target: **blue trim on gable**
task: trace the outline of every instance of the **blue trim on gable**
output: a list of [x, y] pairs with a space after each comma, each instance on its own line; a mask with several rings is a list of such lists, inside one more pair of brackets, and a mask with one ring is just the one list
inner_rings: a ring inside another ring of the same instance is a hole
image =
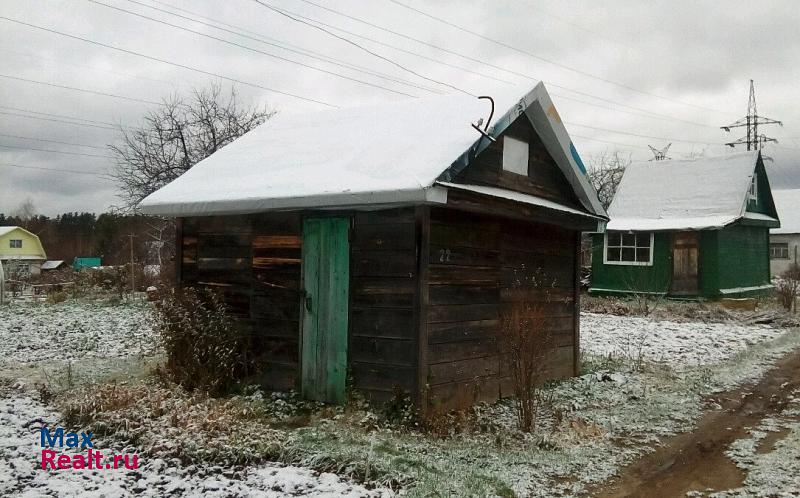
[[572, 157], [584, 175], [587, 173], [585, 166], [572, 142], [571, 141], [569, 146]]

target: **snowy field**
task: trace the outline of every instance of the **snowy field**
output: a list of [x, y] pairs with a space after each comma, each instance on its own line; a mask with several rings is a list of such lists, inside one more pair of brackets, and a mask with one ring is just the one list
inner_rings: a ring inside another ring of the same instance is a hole
[[[98, 364], [104, 370], [109, 359], [114, 363], [122, 359], [154, 354], [156, 339], [147, 322], [148, 304], [110, 306], [72, 301], [56, 305], [21, 303], [0, 308], [0, 362], [6, 375], [21, 379], [16, 388], [8, 388], [0, 401], [0, 496], [45, 497], [122, 497], [126, 496], [257, 497], [305, 496], [324, 497], [361, 497], [384, 496], [389, 492], [371, 490], [345, 481], [333, 474], [316, 472], [299, 467], [268, 465], [249, 468], [245, 471], [209, 466], [184, 466], [177, 462], [168, 463], [163, 460], [142, 458], [140, 468], [136, 470], [75, 470], [43, 471], [35, 466], [39, 452], [39, 428], [43, 425], [56, 425], [60, 415], [36, 400], [31, 392], [21, 388], [40, 378], [31, 378], [30, 365], [60, 365], [68, 361], [92, 370]], [[112, 449], [101, 442], [99, 448]], [[117, 453], [125, 453], [118, 447]]]
[[[220, 497], [250, 497], [257, 498], [293, 496], [326, 497], [377, 497], [385, 494], [345, 482], [333, 474], [322, 474], [298, 467], [261, 466], [238, 470], [207, 466], [183, 466], [178, 462], [141, 458], [142, 465], [136, 470], [121, 469], [99, 470], [42, 470], [34, 465], [41, 450], [38, 443], [40, 426], [53, 426], [58, 420], [58, 414], [24, 394], [12, 389], [7, 398], [0, 401], [0, 496], [42, 497], [46, 496], [104, 498], [132, 496], [159, 497], [165, 496]], [[101, 439], [93, 438], [96, 448], [104, 453], [134, 453], [134, 449], [114, 448], [103, 444]]]
[[[553, 389], [553, 414], [541, 420], [554, 449], [536, 450], [541, 441], [515, 431], [513, 406], [508, 402], [483, 408], [488, 432], [458, 436], [449, 441], [433, 442], [420, 433], [399, 434], [391, 430], [371, 432], [331, 419], [306, 432], [285, 429], [286, 444], [305, 455], [297, 464], [311, 466], [334, 455], [353, 463], [365, 458], [377, 469], [390, 469], [390, 475], [414, 477], [417, 495], [503, 494], [506, 485], [522, 496], [572, 496], [613, 476], [621, 466], [649, 450], [660, 438], [689, 430], [704, 408], [701, 397], [759, 377], [780, 357], [799, 344], [800, 339], [773, 343], [787, 330], [727, 323], [700, 323], [656, 321], [645, 318], [583, 313], [581, 323], [581, 343], [586, 354], [630, 361], [638, 358], [678, 366], [676, 374], [661, 378], [657, 372], [613, 371], [594, 372], [559, 384]], [[331, 474], [315, 472], [307, 468], [267, 464], [239, 469], [209, 465], [187, 465], [154, 457], [142, 458], [139, 470], [82, 471], [43, 471], [37, 468], [39, 426], [56, 424], [61, 415], [41, 403], [32, 388], [31, 366], [83, 361], [90, 366], [104, 361], [116, 363], [155, 352], [155, 338], [147, 323], [147, 304], [110, 306], [70, 302], [57, 305], [29, 304], [0, 309], [0, 372], [12, 381], [0, 390], [0, 496], [209, 496], [216, 497], [323, 496], [390, 496], [391, 491], [368, 489]], [[753, 441], [741, 441], [731, 457], [752, 475], [751, 489], [762, 488], [775, 456], [758, 455], [750, 451], [766, 428], [756, 428]], [[779, 423], [792, 426], [792, 434], [781, 443], [779, 456], [786, 459], [796, 450], [797, 424], [788, 418]], [[97, 441], [99, 449], [130, 452], [111, 439]], [[507, 450], [495, 451], [498, 438], [504, 438]], [[795, 472], [795, 460], [784, 465], [787, 472]], [[747, 495], [746, 491], [736, 490], [726, 496]], [[691, 369], [702, 364], [702, 372]]]
[[112, 306], [71, 301], [56, 305], [49, 305], [41, 303], [23, 303], [0, 307], [0, 358], [7, 362], [20, 363], [81, 360], [89, 358], [116, 358], [152, 354], [156, 338], [145, 320], [146, 304]]
[[655, 321], [648, 318], [587, 313], [581, 313], [581, 343], [583, 352], [592, 355], [617, 357], [627, 359], [636, 359], [641, 355], [644, 360], [665, 363], [675, 366], [694, 366], [720, 363], [756, 344], [773, 340], [785, 333], [785, 330], [758, 325], [742, 325], [735, 323], [712, 323]]

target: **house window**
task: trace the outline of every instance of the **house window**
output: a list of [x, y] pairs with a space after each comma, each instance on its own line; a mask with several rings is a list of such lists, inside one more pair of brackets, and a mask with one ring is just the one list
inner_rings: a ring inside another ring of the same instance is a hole
[[503, 170], [522, 175], [528, 175], [529, 145], [527, 142], [507, 136], [503, 138]]
[[748, 195], [748, 199], [751, 201], [757, 201], [757, 177], [755, 173], [752, 178], [750, 186]]
[[648, 266], [652, 265], [653, 241], [653, 232], [606, 232], [605, 236], [604, 259], [604, 263], [622, 265], [633, 265]]
[[770, 243], [770, 259], [789, 259], [789, 250], [788, 243]]
[[15, 248], [22, 248], [22, 240], [20, 239], [10, 239], [10, 248], [14, 249]]

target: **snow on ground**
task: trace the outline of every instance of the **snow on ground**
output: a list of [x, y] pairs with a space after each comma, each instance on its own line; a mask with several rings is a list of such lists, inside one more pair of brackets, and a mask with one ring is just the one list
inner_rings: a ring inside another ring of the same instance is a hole
[[[795, 497], [800, 493], [800, 390], [796, 390], [792, 395], [787, 407], [777, 416], [764, 419], [757, 427], [750, 430], [751, 437], [735, 441], [726, 453], [746, 474], [744, 485], [740, 488], [713, 494], [715, 498], [754, 496]], [[771, 446], [765, 443], [770, 433], [778, 434], [778, 439]]]
[[36, 303], [16, 303], [12, 306], [0, 307], [0, 359], [14, 364], [56, 360], [65, 361], [89, 358], [115, 358], [152, 353], [155, 342], [155, 337], [145, 318], [148, 311], [146, 304], [114, 306], [71, 301], [55, 305]]
[[[343, 480], [336, 475], [293, 466], [266, 465], [237, 469], [198, 465], [185, 466], [180, 463], [142, 457], [138, 470], [41, 470], [40, 465], [39, 429], [43, 424], [53, 427], [61, 416], [23, 389], [6, 389], [0, 396], [0, 496], [42, 497], [47, 496], [72, 497], [178, 496], [195, 497], [277, 497], [281, 496], [346, 497], [389, 496], [388, 490], [370, 490]], [[72, 301], [55, 305], [40, 303], [18, 303], [0, 308], [0, 372], [32, 383], [39, 366], [57, 368], [68, 362], [84, 370], [96, 370], [102, 374], [119, 370], [107, 367], [109, 362], [121, 366], [126, 359], [155, 352], [156, 338], [147, 321], [147, 303], [110, 305]], [[114, 453], [133, 453], [137, 450], [117, 448]], [[112, 450], [110, 440], [106, 446], [101, 442], [98, 449]]]
[[605, 314], [581, 313], [581, 345], [584, 353], [593, 355], [618, 357], [635, 360], [641, 355], [644, 360], [666, 363], [676, 366], [694, 366], [720, 363], [756, 344], [770, 341], [784, 334], [786, 330], [760, 325], [743, 325], [732, 322], [714, 323], [657, 321], [643, 317], [621, 316]]
[[[57, 413], [17, 389], [11, 389], [0, 402], [0, 496], [43, 497], [123, 497], [132, 496], [157, 497], [168, 496], [205, 497], [248, 497], [259, 498], [293, 496], [324, 497], [369, 497], [390, 496], [388, 491], [372, 490], [344, 481], [334, 474], [316, 472], [303, 468], [288, 466], [260, 466], [243, 469], [222, 468], [217, 466], [183, 466], [179, 463], [141, 457], [138, 469], [88, 469], [42, 470], [40, 464], [39, 429], [43, 426], [53, 427], [60, 418]], [[106, 455], [132, 453], [135, 449], [115, 448], [94, 436], [95, 449]]]

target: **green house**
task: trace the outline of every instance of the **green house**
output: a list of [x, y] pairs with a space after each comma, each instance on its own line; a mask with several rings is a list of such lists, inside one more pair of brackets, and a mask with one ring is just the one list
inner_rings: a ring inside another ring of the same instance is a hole
[[605, 232], [593, 234], [593, 268], [590, 294], [650, 293], [677, 297], [700, 298], [741, 297], [762, 293], [770, 288], [769, 229], [780, 226], [763, 158], [758, 150], [715, 157], [703, 157], [691, 160], [676, 160], [633, 163], [626, 170], [609, 210], [610, 221]]

